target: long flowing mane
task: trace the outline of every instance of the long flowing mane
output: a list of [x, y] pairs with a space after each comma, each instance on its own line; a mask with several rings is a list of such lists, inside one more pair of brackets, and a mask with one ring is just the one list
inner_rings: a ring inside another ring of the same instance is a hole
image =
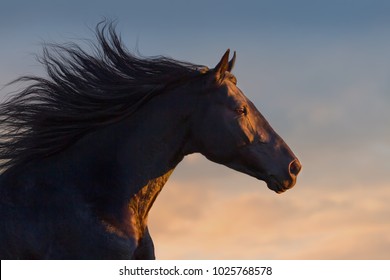
[[187, 80], [199, 75], [203, 66], [179, 61], [162, 56], [146, 58], [134, 55], [125, 48], [112, 23], [102, 23], [97, 25], [96, 30], [97, 43], [92, 44], [92, 54], [75, 44], [61, 45], [44, 45], [43, 54], [39, 60], [45, 67], [48, 77], [24, 76], [13, 82], [26, 82], [30, 83], [23, 90], [13, 95], [0, 106], [0, 169], [5, 169], [32, 159], [45, 157], [64, 149], [86, 133], [97, 128], [114, 122], [129, 116], [155, 95], [165, 91], [168, 87]]

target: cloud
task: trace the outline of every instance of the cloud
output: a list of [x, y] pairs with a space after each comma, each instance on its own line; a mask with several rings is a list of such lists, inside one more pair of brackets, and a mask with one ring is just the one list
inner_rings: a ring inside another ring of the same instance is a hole
[[150, 217], [150, 227], [152, 236], [155, 242], [157, 257], [161, 259], [327, 259], [390, 259], [390, 223], [387, 219], [390, 215], [390, 207], [388, 203], [390, 196], [387, 186], [372, 186], [368, 188], [357, 186], [354, 192], [350, 188], [328, 191], [324, 188], [315, 188], [305, 185], [297, 187], [282, 195], [277, 195], [267, 190], [243, 189], [241, 193], [226, 193], [223, 188], [225, 180], [221, 179], [218, 185], [210, 186], [206, 179], [202, 186], [191, 184], [179, 186], [175, 181], [168, 183], [152, 210]]

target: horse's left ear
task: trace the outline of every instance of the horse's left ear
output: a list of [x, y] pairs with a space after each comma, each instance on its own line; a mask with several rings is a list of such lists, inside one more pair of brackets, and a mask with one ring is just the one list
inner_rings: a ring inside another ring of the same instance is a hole
[[220, 79], [224, 77], [226, 71], [228, 71], [229, 67], [229, 60], [228, 62], [230, 50], [229, 48], [222, 57], [220, 61], [215, 67], [214, 69], [213, 69], [217, 77]]

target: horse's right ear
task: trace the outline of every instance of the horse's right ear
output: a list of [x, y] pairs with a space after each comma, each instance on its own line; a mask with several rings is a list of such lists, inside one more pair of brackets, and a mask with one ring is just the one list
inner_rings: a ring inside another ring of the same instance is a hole
[[231, 72], [235, 64], [236, 56], [236, 52], [235, 50], [232, 58], [229, 62], [228, 65], [228, 70], [226, 71]]
[[229, 71], [230, 66], [229, 63], [229, 59], [230, 49], [228, 49], [222, 57], [219, 63], [217, 64], [213, 70], [214, 73], [217, 80], [221, 80], [224, 78], [225, 74], [225, 72]]

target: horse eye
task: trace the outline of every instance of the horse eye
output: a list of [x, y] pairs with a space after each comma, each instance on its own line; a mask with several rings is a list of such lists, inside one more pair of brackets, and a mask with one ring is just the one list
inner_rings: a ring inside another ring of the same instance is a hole
[[236, 107], [235, 111], [237, 114], [238, 115], [247, 115], [248, 112], [246, 107], [244, 106], [241, 107], [237, 108]]

